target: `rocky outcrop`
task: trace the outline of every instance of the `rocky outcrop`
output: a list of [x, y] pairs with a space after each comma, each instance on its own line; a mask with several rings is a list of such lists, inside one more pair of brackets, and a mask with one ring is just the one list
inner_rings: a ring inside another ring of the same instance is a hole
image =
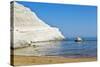
[[13, 15], [13, 21], [14, 25], [13, 23], [14, 27], [14, 31], [13, 29], [14, 37], [14, 47], [17, 47], [15, 46], [20, 47], [23, 43], [24, 45], [24, 42], [26, 47], [26, 43], [30, 43], [29, 44], [33, 42], [44, 41], [56, 40], [60, 40], [64, 39], [64, 37], [61, 32], [60, 32], [58, 28], [54, 27], [52, 27], [44, 22], [40, 19], [39, 19], [35, 13], [28, 8], [16, 2], [15, 2], [13, 6], [13, 12], [14, 10]]

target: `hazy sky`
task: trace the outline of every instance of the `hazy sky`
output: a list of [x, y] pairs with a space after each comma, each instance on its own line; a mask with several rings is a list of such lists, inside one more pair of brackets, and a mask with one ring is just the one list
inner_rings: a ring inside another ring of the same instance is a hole
[[17, 2], [21, 4], [22, 4], [27, 7], [28, 7], [38, 15], [38, 17], [46, 23], [52, 26], [57, 27], [61, 30], [65, 37], [74, 37], [78, 36], [87, 37], [96, 37], [97, 35], [97, 29], [96, 31], [97, 25], [96, 26], [97, 22], [97, 7], [95, 6], [87, 6], [77, 5], [61, 4], [60, 5], [58, 4], [42, 3], [26, 2]]

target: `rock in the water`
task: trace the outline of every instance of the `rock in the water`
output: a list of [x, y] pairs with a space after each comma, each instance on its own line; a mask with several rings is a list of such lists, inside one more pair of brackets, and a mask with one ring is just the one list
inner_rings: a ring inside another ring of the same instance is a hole
[[45, 23], [37, 17], [37, 15], [32, 11], [28, 8], [16, 2], [12, 3], [13, 4], [15, 5], [11, 5], [13, 8], [12, 12], [13, 11], [14, 11], [13, 14], [12, 19], [13, 17], [14, 28], [13, 32], [14, 30], [14, 46], [18, 46], [16, 45], [21, 44], [21, 41], [26, 43], [27, 42], [28, 43], [32, 42], [45, 41], [56, 40], [60, 40], [64, 39], [64, 37], [61, 32], [60, 32], [58, 28], [49, 26], [49, 25]]

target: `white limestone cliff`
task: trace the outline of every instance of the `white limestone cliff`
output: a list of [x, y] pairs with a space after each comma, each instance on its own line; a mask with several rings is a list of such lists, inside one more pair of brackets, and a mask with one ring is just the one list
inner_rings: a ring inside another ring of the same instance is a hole
[[13, 18], [14, 22], [13, 20], [14, 24], [14, 46], [13, 46], [14, 48], [19, 47], [23, 46], [21, 47], [28, 46], [28, 44], [33, 43], [31, 42], [45, 41], [56, 40], [60, 40], [64, 39], [64, 37], [61, 32], [60, 32], [58, 28], [54, 27], [52, 27], [47, 24], [37, 17], [37, 15], [32, 11], [28, 8], [16, 2], [15, 2], [13, 6], [14, 8], [14, 16]]

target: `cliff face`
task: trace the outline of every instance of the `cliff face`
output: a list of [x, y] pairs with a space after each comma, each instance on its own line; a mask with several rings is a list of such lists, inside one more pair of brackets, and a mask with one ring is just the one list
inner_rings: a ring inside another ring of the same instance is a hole
[[28, 8], [23, 6], [23, 5], [20, 4], [15, 2], [13, 6], [12, 4], [13, 8], [13, 12], [14, 10], [13, 14], [15, 15], [13, 15], [14, 31], [13, 29], [14, 35], [14, 47], [19, 47], [23, 45], [24, 46], [28, 46], [26, 45], [32, 42], [45, 41], [56, 40], [60, 40], [64, 39], [64, 37], [61, 33], [58, 28], [49, 26], [49, 25], [45, 23], [37, 17], [37, 15]]

